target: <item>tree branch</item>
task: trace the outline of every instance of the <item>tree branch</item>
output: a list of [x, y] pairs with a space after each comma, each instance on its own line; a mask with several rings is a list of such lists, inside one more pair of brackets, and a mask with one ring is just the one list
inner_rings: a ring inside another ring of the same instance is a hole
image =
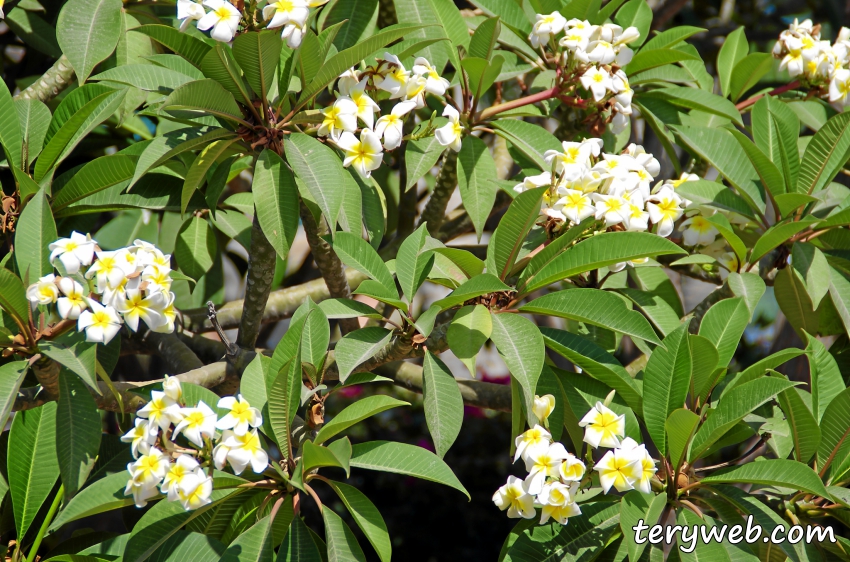
[[420, 217], [419, 225], [427, 223], [429, 232], [433, 237], [437, 234], [445, 219], [446, 207], [457, 184], [457, 163], [458, 153], [452, 150], [448, 150], [437, 178], [434, 189]]
[[[324, 279], [331, 297], [338, 298], [351, 298], [351, 290], [341, 262], [328, 242], [321, 237], [330, 233], [323, 219], [318, 225], [309, 209], [302, 202], [301, 207], [301, 216], [307, 239], [315, 261]], [[357, 318], [339, 320], [340, 328], [343, 334], [353, 331], [359, 327]]]
[[158, 355], [164, 360], [169, 371], [175, 375], [203, 367], [203, 363], [198, 357], [176, 334], [172, 333], [167, 334], [154, 332], [150, 330], [141, 337], [143, 341], [150, 346], [151, 350]]
[[723, 299], [730, 298], [735, 296], [728, 283], [724, 284], [710, 293], [699, 303], [695, 306], [691, 313], [693, 317], [689, 327], [689, 331], [694, 334], [698, 333], [701, 322], [704, 316], [711, 306]]
[[252, 226], [250, 257], [247, 270], [245, 295], [236, 343], [240, 348], [253, 350], [256, 344], [262, 324], [263, 317], [274, 277], [276, 258], [276, 252], [262, 231], [258, 217], [255, 213]]
[[73, 82], [74, 76], [74, 71], [69, 60], [64, 54], [54, 64], [48, 71], [47, 71], [35, 82], [23, 91], [14, 97], [14, 99], [37, 99], [43, 102], [47, 102], [55, 97], [69, 86]]

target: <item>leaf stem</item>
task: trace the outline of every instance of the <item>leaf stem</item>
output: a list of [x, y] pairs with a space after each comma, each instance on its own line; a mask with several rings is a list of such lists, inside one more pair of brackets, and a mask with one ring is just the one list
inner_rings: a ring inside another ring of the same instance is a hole
[[527, 96], [492, 106], [481, 111], [476, 118], [475, 122], [484, 121], [500, 113], [513, 109], [557, 97], [559, 89], [556, 85], [552, 88]]
[[770, 91], [765, 94], [759, 94], [748, 99], [738, 103], [735, 107], [740, 111], [754, 104], [766, 95], [771, 96], [775, 96], [780, 94], [800, 87], [800, 82], [796, 80], [790, 83]]
[[61, 485], [36, 536], [27, 558], [27, 562], [34, 562], [36, 558], [37, 552], [46, 533], [64, 497], [64, 486]]

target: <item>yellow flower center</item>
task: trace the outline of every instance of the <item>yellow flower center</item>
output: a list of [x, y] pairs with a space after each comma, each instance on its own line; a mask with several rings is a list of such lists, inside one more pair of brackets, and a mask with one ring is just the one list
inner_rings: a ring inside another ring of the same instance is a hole
[[702, 216], [696, 216], [691, 221], [690, 228], [700, 233], [704, 233], [708, 231], [712, 228], [712, 224]]
[[668, 199], [664, 199], [656, 205], [661, 213], [662, 213], [663, 219], [673, 220], [676, 216], [678, 214], [679, 208], [678, 204], [674, 200]]
[[599, 83], [603, 81], [604, 77], [601, 73], [595, 73], [592, 78], [595, 82]]
[[277, 12], [291, 12], [294, 8], [294, 3], [289, 0], [280, 0], [275, 3]]
[[237, 402], [232, 408], [230, 412], [232, 416], [236, 418], [240, 421], [248, 422], [251, 418], [250, 406], [246, 404], [241, 402]]
[[230, 13], [224, 5], [214, 11], [214, 13], [218, 16], [219, 20], [224, 20], [229, 19], [231, 14]]
[[94, 312], [92, 317], [93, 323], [92, 325], [99, 328], [105, 328], [109, 326], [112, 322], [111, 317], [104, 311], [98, 311]]
[[154, 477], [154, 473], [158, 471], [160, 467], [160, 459], [150, 455], [145, 455], [138, 460], [137, 470], [141, 469], [142, 473], [142, 479], [146, 479]]
[[68, 241], [65, 245], [65, 251], [67, 252], [71, 252], [78, 248], [79, 246], [76, 242], [72, 241]]
[[[609, 199], [605, 203], [609, 212], [619, 211], [622, 207], [622, 202], [618, 199]], [[606, 414], [602, 414], [603, 416]]]
[[189, 427], [196, 428], [201, 426], [204, 422], [205, 418], [202, 412], [196, 411], [191, 413], [185, 417], [185, 421], [187, 421]]

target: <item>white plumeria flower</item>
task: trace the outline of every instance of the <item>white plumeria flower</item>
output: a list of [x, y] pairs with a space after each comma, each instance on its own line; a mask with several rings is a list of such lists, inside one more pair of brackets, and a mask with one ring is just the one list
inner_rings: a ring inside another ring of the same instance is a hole
[[91, 264], [94, 255], [96, 243], [89, 235], [84, 235], [78, 232], [74, 231], [69, 238], [60, 239], [48, 245], [51, 252], [49, 259], [51, 264], [55, 266], [57, 257], [64, 268], [66, 273], [70, 275], [78, 273], [82, 265], [87, 266]]
[[241, 19], [241, 14], [239, 10], [226, 0], [204, 0], [203, 4], [212, 10], [204, 15], [198, 22], [197, 26], [199, 30], [205, 31], [211, 29], [210, 36], [214, 39], [221, 42], [230, 42], [236, 33]]
[[462, 135], [464, 128], [459, 121], [460, 116], [457, 110], [452, 105], [446, 105], [443, 111], [442, 115], [449, 119], [449, 123], [437, 129], [434, 134], [438, 142], [441, 146], [447, 146], [458, 153], [462, 144]]
[[340, 93], [345, 96], [349, 95], [350, 90], [358, 85], [360, 81], [360, 73], [353, 67], [339, 75], [337, 87]]
[[403, 136], [403, 128], [404, 122], [403, 117], [415, 108], [416, 104], [414, 101], [404, 101], [396, 104], [393, 108], [390, 114], [384, 115], [377, 120], [374, 131], [376, 135], [383, 138], [383, 145], [385, 150], [391, 150], [397, 148], [401, 143]]
[[157, 391], [151, 391], [151, 400], [137, 412], [137, 416], [148, 419], [152, 428], [154, 424], [164, 431], [170, 427], [172, 423], [179, 423], [182, 418], [180, 411], [181, 408], [177, 401], [170, 397], [165, 392]]
[[317, 133], [320, 136], [329, 136], [336, 141], [341, 136], [343, 132], [354, 132], [357, 128], [357, 115], [358, 109], [356, 104], [349, 97], [341, 97], [336, 100], [332, 106], [322, 111], [324, 118]]
[[548, 419], [554, 409], [556, 404], [555, 397], [550, 394], [542, 396], [535, 395], [532, 406], [532, 411], [539, 421], [544, 427], [548, 427]]
[[628, 231], [641, 232], [648, 230], [649, 213], [643, 209], [642, 204], [636, 204], [633, 202], [629, 202], [626, 216], [624, 222]]
[[584, 88], [592, 93], [594, 100], [598, 102], [606, 96], [607, 92], [613, 89], [612, 81], [610, 75], [605, 71], [597, 67], [590, 67], [584, 72], [580, 78], [580, 82]]
[[595, 449], [599, 447], [612, 448], [619, 446], [620, 442], [619, 438], [625, 435], [625, 415], [618, 415], [601, 402], [597, 402], [594, 406], [581, 420], [578, 425], [585, 428], [585, 433], [583, 441]]
[[656, 463], [649, 454], [644, 444], [638, 444], [633, 438], [627, 437], [621, 443], [620, 450], [627, 454], [631, 455], [639, 461], [640, 469], [640, 478], [633, 483], [634, 487], [645, 494], [651, 493], [651, 480], [657, 471]]
[[176, 402], [182, 401], [183, 393], [182, 386], [180, 380], [176, 377], [165, 375], [162, 385], [163, 391], [166, 396]]
[[182, 419], [175, 427], [173, 435], [175, 437], [181, 433], [192, 443], [201, 448], [204, 446], [204, 439], [212, 439], [215, 435], [217, 416], [215, 412], [207, 405], [203, 401], [199, 401], [196, 407], [192, 408], [181, 408], [180, 412]]
[[372, 171], [380, 167], [383, 157], [382, 147], [379, 136], [369, 129], [362, 129], [359, 140], [351, 132], [344, 132], [336, 143], [346, 153], [343, 163], [344, 167], [352, 166], [364, 178], [370, 177]]
[[509, 518], [518, 518], [531, 519], [535, 517], [536, 513], [534, 506], [534, 499], [532, 495], [528, 493], [525, 482], [514, 476], [509, 476], [506, 484], [499, 488], [492, 497], [493, 501], [498, 508], [503, 511], [507, 510], [507, 514]]
[[615, 449], [607, 452], [594, 468], [599, 474], [600, 484], [606, 495], [613, 486], [617, 491], [623, 492], [634, 489], [634, 483], [640, 481], [642, 474], [642, 468], [641, 459], [635, 455], [620, 449]]
[[266, 27], [270, 29], [281, 27], [291, 23], [302, 25], [306, 22], [309, 16], [309, 8], [307, 4], [304, 0], [280, 0], [267, 4], [263, 9], [263, 15], [264, 19], [272, 19]]
[[151, 446], [155, 444], [158, 434], [158, 428], [149, 424], [148, 420], [136, 417], [134, 427], [120, 438], [122, 442], [131, 443], [131, 453], [134, 459], [138, 459], [140, 453], [146, 455], [149, 451]]
[[582, 142], [576, 142], [562, 141], [563, 151], [551, 150], [547, 150], [544, 154], [544, 160], [546, 164], [551, 166], [552, 162], [555, 162], [555, 171], [560, 174], [565, 174], [569, 176], [578, 177], [584, 172], [585, 168], [589, 165], [591, 157], [594, 156], [593, 152], [596, 145]]
[[514, 460], [515, 463], [521, 456], [526, 461], [527, 455], [536, 450], [541, 449], [546, 450], [552, 441], [551, 434], [545, 429], [539, 425], [536, 425], [517, 437], [515, 441], [516, 450]]
[[552, 186], [552, 177], [550, 172], [542, 172], [544, 173], [525, 177], [522, 182], [513, 187], [515, 192], [519, 193], [544, 186]]
[[86, 341], [107, 344], [119, 333], [122, 322], [120, 317], [113, 307], [109, 306], [104, 306], [96, 301], [89, 299], [88, 302], [93, 311], [84, 310], [80, 315], [77, 322], [78, 326], [78, 331], [85, 331], [86, 335]]
[[144, 486], [156, 486], [161, 482], [168, 470], [169, 466], [168, 457], [156, 447], [151, 447], [148, 452], [142, 455], [135, 461], [128, 464], [127, 469], [135, 483]]
[[398, 99], [405, 95], [407, 83], [411, 73], [405, 69], [398, 57], [386, 52], [383, 59], [391, 64], [383, 76], [382, 82], [376, 83], [376, 87], [390, 93], [390, 99]]
[[585, 475], [586, 467], [584, 463], [574, 455], [569, 452], [567, 458], [565, 458], [559, 467], [558, 472], [561, 481], [566, 482], [580, 482]]
[[374, 114], [380, 110], [378, 105], [366, 92], [366, 86], [369, 78], [364, 78], [361, 82], [349, 90], [347, 94], [356, 106], [356, 116], [361, 119], [368, 128], [372, 130], [374, 123]]
[[140, 239], [136, 239], [131, 247], [127, 248], [132, 252], [135, 253], [138, 258], [139, 265], [144, 268], [153, 265], [166, 269], [170, 272], [170, 255], [166, 256], [153, 244]]
[[176, 316], [176, 312], [174, 306], [175, 295], [172, 291], [165, 296], [166, 304], [161, 313], [164, 323], [158, 327], [153, 329], [154, 332], [163, 333], [171, 333], [174, 331]]
[[850, 77], [850, 70], [846, 69], [839, 69], [835, 74], [829, 84], [829, 89], [828, 100], [839, 110], [850, 103]]
[[126, 289], [138, 289], [140, 284], [140, 277], [135, 277], [131, 279], [124, 278], [117, 286], [113, 287], [108, 284], [102, 291], [96, 287], [96, 291], [101, 292], [101, 303], [105, 305], [111, 306], [117, 310], [123, 305], [126, 295]]
[[712, 244], [719, 233], [715, 226], [704, 217], [700, 215], [696, 215], [682, 222], [679, 228], [683, 233], [683, 241], [685, 245], [690, 246], [700, 245], [705, 246]]
[[563, 525], [567, 524], [570, 517], [581, 515], [581, 511], [579, 505], [575, 503], [574, 496], [577, 491], [578, 485], [575, 483], [569, 486], [559, 482], [552, 482], [546, 484], [538, 496], [538, 500], [542, 507], [540, 524], [546, 523], [551, 517]]
[[553, 36], [558, 34], [565, 28], [567, 21], [559, 12], [555, 11], [548, 15], [537, 14], [533, 28], [528, 38], [535, 50], [542, 45], [546, 45]]
[[262, 473], [268, 465], [268, 454], [263, 450], [256, 428], [241, 436], [235, 434], [229, 435], [227, 439], [223, 441], [223, 445], [228, 448], [226, 455], [227, 460], [237, 475], [241, 474], [249, 464], [253, 471], [258, 474]]
[[141, 281], [145, 283], [145, 292], [149, 295], [157, 293], [162, 293], [166, 294], [170, 292], [171, 287], [173, 280], [170, 275], [170, 270], [161, 267], [155, 264], [149, 264], [143, 271], [141, 277]]
[[126, 291], [126, 297], [118, 309], [122, 314], [126, 323], [134, 332], [138, 330], [140, 320], [143, 320], [149, 328], [154, 329], [160, 326], [164, 323], [162, 312], [166, 305], [167, 300], [161, 292], [154, 293], [147, 297], [143, 297], [141, 291], [136, 289]]
[[233, 430], [224, 430], [218, 443], [213, 450], [213, 458], [214, 466], [219, 470], [224, 470], [227, 463], [227, 458], [230, 448], [225, 445], [234, 435]]
[[626, 148], [625, 153], [633, 158], [636, 162], [640, 166], [653, 177], [660, 175], [660, 163], [651, 153], [647, 153], [643, 146], [631, 142]]
[[88, 307], [88, 301], [85, 295], [85, 290], [81, 284], [70, 278], [64, 277], [59, 279], [58, 286], [64, 296], [57, 299], [57, 308], [58, 312], [63, 319], [69, 319], [76, 320]]
[[579, 190], [569, 189], [565, 189], [565, 195], [556, 203], [556, 208], [568, 219], [573, 223], [578, 224], [586, 218], [595, 214], [595, 208], [588, 195]]
[[614, 113], [613, 118], [611, 122], [611, 130], [612, 134], [617, 135], [625, 131], [630, 122], [629, 113], [619, 111]]
[[181, 454], [174, 463], [171, 464], [168, 471], [165, 475], [162, 483], [160, 487], [162, 493], [166, 494], [169, 501], [180, 501], [179, 491], [192, 491], [197, 487], [199, 478], [196, 472], [200, 465], [196, 459], [189, 455], [185, 454]]
[[414, 62], [413, 73], [426, 79], [425, 90], [429, 93], [439, 96], [444, 96], [450, 84], [448, 80], [440, 76], [435, 67], [431, 65], [429, 61], [423, 57], [417, 57]]
[[787, 69], [792, 78], [802, 74], [805, 69], [805, 60], [802, 53], [802, 41], [794, 37], [790, 37], [785, 43], [788, 49], [787, 53], [780, 63], [780, 70]]
[[195, 470], [195, 478], [197, 483], [193, 488], [185, 490], [178, 488], [178, 495], [183, 508], [188, 511], [197, 509], [211, 503], [211, 495], [213, 488], [213, 479], [208, 475], [204, 474], [201, 468]]
[[597, 220], [605, 219], [605, 226], [608, 227], [624, 222], [629, 213], [629, 203], [619, 196], [615, 195], [606, 195], [598, 194], [594, 194], [596, 212], [595, 216]]
[[124, 254], [114, 251], [98, 251], [96, 259], [85, 275], [88, 280], [95, 276], [97, 287], [99, 292], [103, 292], [107, 287], [117, 288], [124, 282], [128, 275], [135, 273], [135, 266], [127, 261]]
[[134, 499], [134, 503], [137, 508], [142, 508], [147, 505], [147, 501], [160, 495], [160, 492], [156, 484], [151, 485], [147, 485], [136, 482], [132, 477], [128, 482], [125, 488], [124, 495], [128, 496], [132, 495]]
[[545, 449], [541, 448], [532, 450], [526, 454], [526, 468], [529, 472], [526, 479], [528, 492], [534, 495], [538, 494], [546, 480], [549, 477], [557, 478], [559, 469], [563, 460], [567, 458], [569, 454], [561, 443], [556, 442], [551, 444]]
[[626, 176], [630, 173], [641, 168], [635, 158], [627, 154], [612, 154], [604, 153], [601, 159], [592, 169], [602, 173], [606, 173], [613, 177], [617, 177], [622, 178]]
[[55, 275], [51, 273], [42, 277], [35, 283], [31, 285], [27, 288], [26, 295], [27, 299], [34, 304], [48, 305], [57, 301], [59, 290], [55, 281]]
[[230, 396], [222, 397], [218, 403], [218, 408], [229, 410], [228, 414], [222, 417], [216, 424], [216, 428], [224, 430], [232, 430], [235, 435], [242, 436], [246, 434], [250, 428], [262, 427], [263, 421], [262, 415], [258, 409], [250, 406], [249, 402], [239, 393], [236, 397]]
[[298, 48], [302, 41], [304, 33], [306, 33], [307, 29], [306, 23], [302, 25], [299, 25], [295, 23], [290, 23], [284, 27], [280, 37], [286, 40], [286, 43], [289, 48], [294, 49]]
[[411, 101], [415, 102], [415, 107], [418, 109], [425, 106], [425, 94], [428, 81], [424, 76], [413, 74], [415, 75], [410, 76], [405, 87], [405, 99]]
[[671, 188], [665, 187], [653, 195], [651, 201], [646, 204], [652, 221], [658, 227], [657, 234], [663, 237], [667, 237], [673, 232], [674, 222], [681, 217], [683, 212], [680, 206], [682, 201]]
[[201, 4], [201, 3], [190, 0], [177, 0], [177, 19], [181, 21], [180, 30], [185, 31], [191, 22], [199, 20], [207, 13]]
[[329, 0], [308, 0], [308, 6], [311, 8], [315, 8], [320, 7], [326, 4]]

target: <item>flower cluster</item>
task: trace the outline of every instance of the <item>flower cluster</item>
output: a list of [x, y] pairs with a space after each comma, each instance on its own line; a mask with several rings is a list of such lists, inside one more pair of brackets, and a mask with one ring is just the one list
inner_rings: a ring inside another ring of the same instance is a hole
[[[494, 503], [502, 510], [507, 510], [508, 517], [531, 519], [536, 517], [536, 507], [541, 508], [541, 525], [551, 518], [562, 524], [567, 524], [569, 518], [582, 514], [575, 500], [586, 469], [585, 465], [579, 458], [568, 452], [561, 443], [553, 442], [550, 432], [538, 424], [516, 438], [516, 450], [514, 462], [521, 458], [525, 463], [529, 475], [523, 480], [511, 475], [506, 484], [499, 488], [493, 496]], [[554, 407], [555, 399], [551, 394], [541, 397], [535, 396], [534, 411], [541, 424], [546, 425], [548, 416]]]
[[548, 47], [556, 52], [557, 46], [563, 48], [562, 63], [567, 75], [578, 77], [581, 87], [588, 92], [596, 103], [609, 109], [612, 132], [616, 134], [624, 130], [632, 113], [631, 101], [633, 93], [626, 75], [622, 68], [631, 61], [634, 52], [626, 45], [641, 37], [636, 27], [623, 28], [613, 23], [594, 25], [585, 20], [573, 19], [568, 21], [558, 11], [547, 15], [538, 14], [528, 41], [536, 48]]
[[[425, 93], [444, 97], [449, 84], [448, 80], [439, 76], [437, 70], [423, 57], [416, 58], [410, 72], [394, 54], [386, 53], [383, 59], [379, 59], [376, 66], [359, 73], [354, 67], [342, 74], [337, 82], [337, 97], [333, 104], [322, 112], [323, 118], [317, 134], [327, 136], [345, 153], [344, 167], [353, 166], [363, 177], [367, 177], [382, 164], [384, 150], [393, 150], [402, 143], [404, 119], [414, 110], [425, 106]], [[459, 113], [451, 106], [446, 106], [444, 113], [449, 119], [449, 123], [435, 132], [438, 142], [455, 150], [460, 150], [460, 140], [463, 128], [459, 123]], [[388, 114], [375, 118], [381, 108], [372, 96], [381, 92], [387, 93], [390, 100], [398, 100]]]
[[808, 19], [800, 23], [796, 18], [788, 29], [783, 31], [773, 49], [773, 56], [781, 60], [780, 69], [787, 69], [791, 77], [797, 77], [813, 88], [821, 91], [821, 96], [827, 98], [839, 112], [850, 103], [850, 69], [847, 68], [850, 63], [850, 29], [842, 26], [834, 43], [821, 39], [820, 25], [815, 25]]
[[[204, 0], [200, 2], [193, 0], [177, 0], [177, 19], [181, 21], [180, 29], [185, 30], [191, 22], [196, 21], [198, 29], [204, 31], [210, 30], [210, 36], [217, 41], [230, 42], [237, 33], [243, 18], [243, 13], [227, 0]], [[306, 30], [311, 8], [315, 8], [325, 4], [329, 0], [279, 0], [275, 2], [268, 2], [261, 12], [268, 29], [282, 28], [281, 38], [286, 40], [288, 46], [293, 49], [299, 47]]]
[[140, 319], [154, 332], [173, 333], [176, 314], [174, 307], [175, 294], [171, 292], [171, 256], [163, 253], [152, 244], [138, 239], [131, 246], [114, 251], [102, 251], [90, 235], [73, 232], [69, 238], [62, 238], [50, 244], [50, 261], [60, 275], [52, 273], [42, 277], [27, 289], [27, 298], [35, 305], [55, 305], [61, 319], [77, 320], [77, 331], [85, 331], [87, 341], [106, 344], [116, 336], [124, 322], [132, 331], [138, 331]]
[[[221, 398], [216, 406], [229, 412], [219, 419], [215, 411], [202, 401], [192, 408], [184, 404], [182, 388], [178, 379], [166, 376], [162, 391], [152, 391], [150, 401], [138, 412], [134, 427], [120, 439], [131, 444], [131, 451], [135, 460], [128, 464], [129, 479], [125, 491], [126, 496], [132, 495], [137, 507], [144, 507], [149, 500], [163, 494], [171, 501], [179, 501], [186, 510], [193, 510], [210, 503], [213, 486], [212, 472], [214, 467], [222, 471], [228, 463], [236, 475], [240, 474], [250, 465], [254, 473], [261, 473], [268, 467], [268, 455], [262, 447], [257, 429], [263, 422], [261, 414], [240, 395]], [[188, 446], [176, 441], [181, 434]]]
[[[553, 442], [551, 434], [540, 424], [547, 425], [547, 419], [555, 404], [555, 398], [549, 394], [543, 397], [535, 396], [533, 410], [540, 423], [516, 438], [516, 451], [514, 462], [521, 458], [525, 463], [528, 474], [524, 480], [512, 476], [494, 494], [493, 501], [502, 511], [507, 510], [508, 517], [531, 519], [536, 517], [536, 508], [541, 508], [541, 525], [552, 518], [562, 524], [567, 524], [570, 517], [582, 514], [576, 499], [582, 481], [586, 479], [586, 464], [567, 451], [562, 443]], [[594, 449], [599, 447], [610, 448], [594, 467], [599, 476], [600, 484], [606, 494], [613, 488], [620, 492], [637, 489], [644, 493], [651, 493], [651, 481], [657, 470], [644, 445], [625, 436], [625, 415], [619, 416], [602, 403], [598, 401], [578, 425], [585, 428], [584, 441]]]
[[647, 451], [644, 444], [639, 444], [630, 437], [625, 437], [625, 415], [618, 415], [601, 402], [597, 402], [593, 408], [579, 421], [579, 426], [585, 428], [584, 441], [594, 449], [601, 447], [611, 449], [594, 466], [594, 470], [598, 472], [600, 484], [606, 495], [612, 487], [621, 492], [637, 489], [646, 494], [651, 493], [651, 481], [657, 470], [655, 463]]

